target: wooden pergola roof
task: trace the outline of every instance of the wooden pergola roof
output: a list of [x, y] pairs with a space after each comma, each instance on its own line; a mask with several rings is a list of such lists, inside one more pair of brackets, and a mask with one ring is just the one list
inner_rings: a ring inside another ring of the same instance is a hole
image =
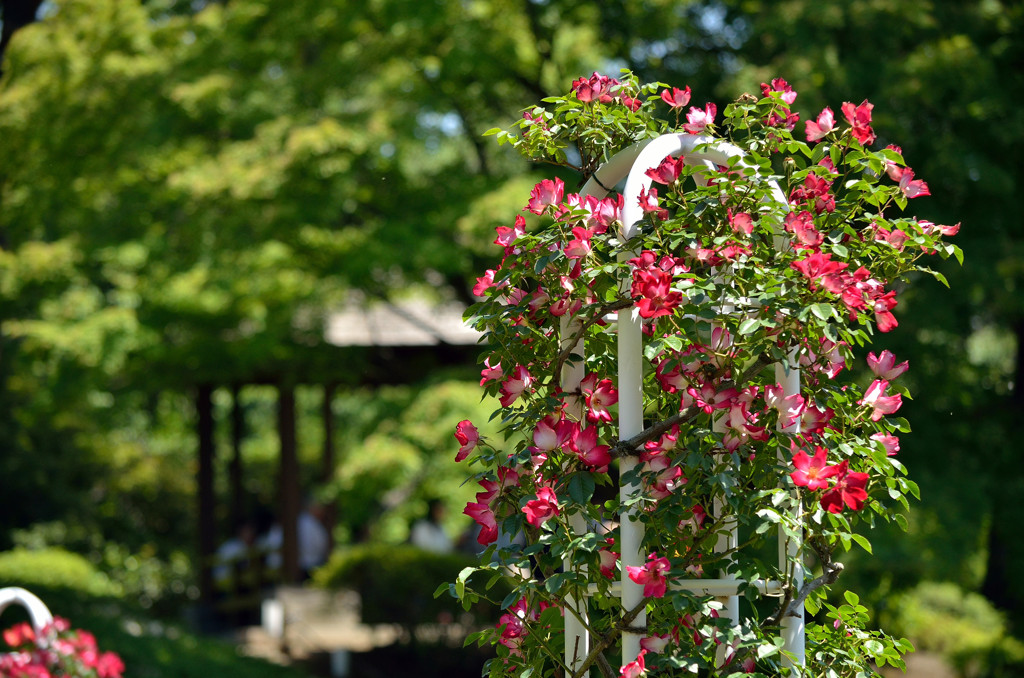
[[358, 346], [432, 346], [441, 345], [464, 346], [477, 344], [482, 335], [463, 320], [464, 306], [456, 302], [437, 305], [420, 300], [412, 300], [400, 302], [380, 302], [370, 305], [350, 305], [328, 316], [325, 329], [325, 338], [328, 343], [339, 347]]
[[[420, 374], [431, 366], [469, 362], [472, 349], [482, 336], [463, 321], [465, 306], [456, 302], [437, 304], [420, 299], [394, 302], [354, 298], [349, 304], [328, 315], [324, 323], [324, 341], [330, 348], [368, 350], [362, 371], [352, 383], [380, 384], [405, 381], [405, 374]], [[280, 451], [278, 511], [283, 533], [282, 556], [284, 581], [296, 581], [298, 574], [295, 520], [299, 512], [301, 493], [297, 453], [294, 383], [280, 381], [277, 418]], [[200, 588], [202, 597], [208, 601], [213, 591], [209, 565], [217, 544], [216, 527], [212, 518], [215, 512], [214, 473], [216, 453], [212, 399], [214, 383], [199, 384], [196, 399], [199, 461], [197, 473], [198, 493]], [[242, 490], [240, 449], [244, 423], [239, 401], [239, 384], [233, 384], [234, 405], [231, 416], [231, 436], [233, 452], [229, 467], [233, 514], [240, 510]], [[331, 405], [335, 384], [325, 380], [322, 413], [324, 432], [322, 474], [326, 477], [334, 472], [333, 425]]]

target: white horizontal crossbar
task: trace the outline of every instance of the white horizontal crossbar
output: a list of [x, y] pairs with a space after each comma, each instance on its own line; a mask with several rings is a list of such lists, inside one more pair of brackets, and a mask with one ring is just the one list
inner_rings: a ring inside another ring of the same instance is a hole
[[[673, 590], [686, 590], [699, 595], [707, 595], [719, 597], [737, 595], [741, 586], [745, 584], [755, 587], [762, 595], [773, 596], [779, 596], [783, 594], [783, 587], [781, 582], [774, 580], [766, 580], [760, 579], [747, 582], [733, 579], [684, 579], [671, 581], [667, 587]], [[621, 596], [621, 582], [613, 581], [607, 591], [612, 595]], [[588, 595], [593, 595], [599, 591], [598, 584], [591, 584], [588, 588]]]

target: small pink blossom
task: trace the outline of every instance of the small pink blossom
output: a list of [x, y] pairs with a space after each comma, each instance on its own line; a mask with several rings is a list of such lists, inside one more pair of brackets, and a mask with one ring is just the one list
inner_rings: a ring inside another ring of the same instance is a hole
[[919, 220], [918, 223], [924, 233], [930, 235], [940, 234], [944, 236], [955, 236], [959, 231], [960, 227], [960, 223], [951, 226], [943, 225], [937, 225], [930, 221], [924, 220]]
[[629, 577], [633, 582], [644, 586], [643, 593], [644, 597], [654, 597], [659, 598], [664, 596], [667, 590], [666, 574], [672, 569], [670, 563], [666, 557], [657, 557], [656, 553], [652, 552], [643, 566], [627, 566], [627, 572]]
[[506, 252], [510, 250], [517, 239], [525, 234], [525, 218], [521, 215], [517, 215], [515, 219], [515, 224], [513, 227], [499, 226], [495, 228], [497, 236], [494, 243], [506, 248]]
[[536, 425], [533, 434], [534, 447], [530, 448], [532, 452], [549, 452], [561, 449], [569, 443], [578, 431], [578, 424], [568, 419], [558, 419], [557, 417], [547, 416]]
[[484, 368], [481, 372], [481, 379], [479, 385], [483, 386], [491, 381], [500, 380], [503, 376], [503, 371], [500, 362], [496, 363], [493, 367], [490, 363], [490, 359], [494, 356], [490, 356], [484, 360]]
[[464, 420], [458, 423], [455, 433], [455, 437], [461, 446], [455, 459], [456, 462], [461, 462], [468, 456], [477, 445], [479, 438], [478, 429], [468, 420]]
[[638, 199], [638, 204], [646, 214], [654, 214], [655, 218], [663, 221], [667, 219], [669, 215], [668, 210], [660, 206], [658, 199], [658, 193], [656, 188], [652, 187], [649, 190], [641, 189]]
[[752, 216], [746, 212], [738, 212], [733, 214], [730, 208], [727, 212], [727, 216], [730, 226], [735, 233], [740, 234], [751, 235], [754, 228], [754, 224]]
[[880, 332], [886, 333], [893, 330], [898, 326], [898, 322], [891, 311], [896, 305], [895, 292], [892, 291], [874, 298], [872, 305], [872, 309], [875, 314], [876, 324]]
[[860, 105], [856, 106], [849, 102], [843, 102], [841, 109], [844, 116], [851, 125], [851, 131], [854, 137], [861, 145], [866, 146], [874, 142], [876, 137], [870, 125], [871, 121], [871, 112], [874, 106], [865, 99]]
[[645, 174], [653, 180], [659, 183], [670, 185], [677, 181], [685, 164], [683, 156], [677, 157], [669, 156], [662, 160], [662, 162], [656, 167], [648, 169]]
[[895, 456], [900, 450], [899, 438], [894, 435], [879, 432], [870, 436], [871, 439], [882, 444], [886, 451], [887, 456]]
[[656, 457], [664, 456], [677, 446], [680, 429], [678, 425], [674, 425], [671, 429], [662, 435], [659, 439], [648, 441], [644, 444], [644, 449], [640, 451], [639, 459], [643, 462], [650, 461]]
[[864, 396], [858, 403], [872, 407], [872, 412], [871, 417], [872, 421], [879, 421], [886, 415], [895, 413], [902, 406], [902, 397], [899, 393], [889, 396], [884, 395], [889, 385], [888, 380], [878, 379], [873, 382], [865, 392]]
[[814, 227], [813, 220], [813, 215], [807, 211], [801, 211], [799, 212], [790, 212], [784, 218], [784, 226], [785, 230], [795, 235], [799, 243], [807, 247], [816, 248], [823, 242], [823, 235]]
[[608, 76], [604, 76], [594, 72], [590, 78], [580, 78], [573, 82], [572, 87], [576, 94], [578, 100], [585, 103], [596, 101], [603, 103], [609, 103], [614, 100], [613, 89], [619, 86], [619, 81]]
[[527, 204], [526, 209], [535, 214], [542, 215], [548, 207], [558, 205], [562, 202], [564, 193], [564, 184], [560, 178], [556, 178], [553, 180], [545, 179], [536, 184], [531, 193], [531, 198]]
[[525, 625], [526, 620], [536, 620], [537, 616], [535, 612], [529, 609], [527, 601], [524, 596], [508, 609], [505, 613], [500, 616], [496, 626], [500, 631], [500, 637], [499, 642], [514, 652], [518, 652], [522, 639], [526, 632]]
[[641, 649], [635, 661], [623, 665], [620, 670], [620, 678], [640, 678], [646, 675], [644, 656], [647, 652], [645, 649]]
[[587, 408], [587, 419], [592, 422], [612, 422], [612, 416], [608, 408], [618, 402], [618, 393], [610, 379], [602, 379], [598, 381], [596, 374], [590, 374], [580, 383], [581, 391], [584, 395]]
[[502, 407], [508, 407], [520, 397], [524, 391], [528, 389], [534, 380], [531, 374], [524, 366], [518, 365], [514, 370], [512, 375], [507, 378], [503, 383], [500, 390], [502, 396], [499, 400]]
[[572, 232], [574, 239], [567, 243], [563, 251], [568, 258], [573, 259], [579, 259], [587, 257], [592, 251], [591, 237], [594, 235], [592, 231], [581, 227], [573, 227]]
[[644, 318], [654, 318], [671, 314], [683, 301], [683, 294], [671, 289], [672, 275], [656, 269], [656, 271], [634, 271], [634, 287], [638, 286], [640, 299], [636, 303], [640, 316]]
[[886, 349], [878, 357], [871, 351], [867, 357], [867, 362], [869, 367], [876, 377], [886, 380], [891, 380], [895, 379], [907, 371], [909, 364], [908, 360], [898, 364], [897, 365], [895, 356], [892, 352]]
[[787, 429], [799, 420], [805, 409], [806, 405], [803, 396], [797, 392], [787, 396], [782, 386], [777, 384], [765, 388], [765, 407], [777, 410], [779, 414], [779, 419], [782, 427]]
[[704, 132], [709, 125], [712, 125], [717, 113], [717, 108], [715, 104], [708, 102], [703, 110], [692, 106], [687, 114], [687, 123], [683, 125], [684, 130], [692, 134], [700, 134]]
[[614, 545], [614, 540], [609, 538], [606, 541], [607, 546], [599, 550], [600, 567], [599, 568], [602, 575], [610, 579], [614, 579], [616, 572], [615, 566], [619, 559], [620, 553], [610, 550]]
[[833, 409], [829, 407], [822, 409], [813, 404], [808, 402], [805, 405], [799, 419], [800, 427], [801, 431], [811, 434], [819, 434], [823, 432], [834, 415]]
[[848, 263], [832, 261], [830, 253], [814, 252], [803, 259], [791, 262], [790, 266], [805, 276], [811, 284], [811, 289], [815, 289], [815, 284], [827, 277], [838, 273], [848, 267]]
[[913, 171], [909, 168], [899, 168], [899, 188], [906, 198], [911, 199], [917, 197], [931, 195], [926, 182], [922, 180], [915, 180]]
[[705, 413], [710, 414], [716, 409], [722, 409], [730, 407], [739, 394], [732, 386], [719, 391], [713, 383], [705, 382], [698, 388], [692, 386], [687, 389], [687, 393], [690, 397], [692, 404], [704, 410]]
[[838, 513], [842, 511], [844, 506], [848, 507], [853, 510], [861, 510], [868, 496], [865, 488], [868, 478], [868, 473], [848, 472], [848, 461], [844, 460], [837, 467], [836, 480], [833, 486], [821, 496], [820, 503], [823, 508], [832, 513]]
[[479, 297], [485, 295], [486, 291], [495, 286], [494, 280], [496, 272], [495, 270], [488, 269], [483, 276], [476, 278], [477, 282], [472, 291], [474, 295]]
[[658, 456], [645, 463], [643, 470], [649, 473], [655, 473], [654, 478], [645, 482], [646, 489], [652, 498], [656, 500], [664, 499], [672, 495], [678, 488], [687, 483], [688, 479], [684, 476], [680, 467], [671, 465], [667, 456]]
[[808, 121], [806, 124], [806, 137], [808, 142], [813, 142], [818, 141], [828, 135], [832, 130], [834, 126], [834, 114], [830, 108], [826, 107], [819, 114], [816, 121]]
[[482, 545], [487, 545], [492, 543], [497, 540], [498, 534], [498, 529], [495, 515], [488, 503], [480, 502], [468, 502], [463, 513], [473, 519], [480, 527], [480, 532], [477, 537], [477, 541]]
[[671, 107], [675, 109], [684, 107], [689, 103], [691, 96], [691, 91], [689, 85], [682, 90], [673, 86], [670, 92], [667, 88], [660, 93], [661, 99]]
[[546, 487], [541, 487], [537, 490], [536, 499], [528, 501], [522, 510], [527, 515], [527, 522], [535, 527], [539, 527], [553, 517], [559, 515], [558, 500], [553, 488]]
[[641, 648], [653, 654], [661, 654], [672, 639], [669, 634], [659, 634], [657, 635], [648, 636], [640, 640]]
[[796, 469], [790, 476], [795, 485], [806, 487], [812, 491], [826, 488], [828, 484], [827, 479], [834, 476], [839, 470], [839, 466], [828, 466], [827, 461], [827, 450], [816, 445], [814, 457], [809, 457], [804, 450], [798, 448], [791, 461]]
[[764, 97], [768, 97], [771, 93], [779, 94], [783, 102], [790, 105], [794, 103], [798, 95], [792, 88], [790, 84], [783, 78], [773, 78], [770, 85], [766, 83], [761, 83], [761, 89]]

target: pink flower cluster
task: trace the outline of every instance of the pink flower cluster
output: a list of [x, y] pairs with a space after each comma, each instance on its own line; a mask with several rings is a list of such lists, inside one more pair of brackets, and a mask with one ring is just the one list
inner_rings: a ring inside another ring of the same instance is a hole
[[541, 602], [538, 609], [531, 608], [525, 596], [508, 608], [500, 617], [496, 625], [500, 633], [499, 642], [506, 647], [514, 654], [519, 654], [522, 640], [526, 632], [525, 625], [527, 621], [533, 622], [538, 621], [542, 612], [553, 606], [545, 601]]
[[94, 635], [86, 630], [73, 630], [66, 619], [57, 617], [37, 635], [31, 626], [22, 622], [4, 631], [3, 638], [13, 651], [0, 655], [0, 676], [15, 678], [47, 678], [59, 676], [67, 676], [73, 678], [120, 678], [126, 668], [119, 656], [112, 652], [99, 652]]
[[[844, 460], [834, 465], [828, 465], [828, 449], [815, 444], [813, 457], [793, 444], [794, 453], [792, 463], [795, 469], [790, 475], [795, 485], [805, 487], [811, 491], [826, 490], [820, 498], [820, 505], [833, 514], [842, 511], [844, 506], [854, 510], [860, 510], [867, 498], [866, 485], [869, 474], [849, 471], [849, 461]], [[858, 403], [871, 409], [871, 421], [879, 421], [886, 415], [895, 413], [902, 405], [902, 396], [898, 393], [888, 396], [889, 381], [902, 375], [909, 367], [908, 361], [897, 363], [894, 354], [886, 349], [879, 356], [872, 352], [867, 357], [868, 366], [877, 378], [867, 389], [863, 397]], [[873, 434], [870, 438], [884, 447], [888, 456], [894, 456], [899, 450], [899, 440], [897, 436], [881, 432]]]
[[621, 84], [617, 79], [595, 73], [589, 78], [581, 77], [573, 82], [572, 88], [578, 100], [583, 103], [598, 102], [606, 104], [617, 102], [634, 112], [638, 110], [642, 104], [641, 100], [633, 97], [624, 91]]
[[497, 540], [499, 530], [497, 523], [498, 515], [496, 511], [503, 493], [509, 488], [519, 486], [520, 480], [518, 471], [508, 467], [500, 466], [497, 472], [497, 480], [485, 478], [479, 481], [482, 490], [476, 494], [476, 501], [467, 503], [463, 513], [475, 521], [482, 528], [477, 538], [480, 545], [488, 545]]
[[[853, 472], [849, 471], [849, 460], [844, 460], [836, 465], [828, 466], [827, 461], [827, 450], [816, 445], [814, 457], [809, 457], [803, 449], [797, 449], [792, 461], [796, 469], [790, 476], [795, 485], [806, 487], [810, 490], [815, 491], [829, 488], [820, 496], [821, 507], [832, 513], [840, 513], [845, 506], [853, 510], [861, 510], [868, 496], [865, 488], [869, 477], [867, 473]], [[831, 487], [828, 479], [832, 479]]]
[[878, 330], [884, 333], [893, 330], [899, 325], [891, 311], [897, 304], [895, 291], [885, 291], [883, 283], [877, 280], [868, 269], [862, 266], [852, 273], [847, 271], [849, 264], [833, 260], [831, 254], [812, 249], [811, 253], [791, 263], [791, 267], [806, 278], [811, 290], [820, 287], [840, 299], [852, 319], [856, 319], [861, 312], [873, 312]]
[[774, 107], [765, 124], [770, 127], [784, 127], [790, 131], [794, 129], [799, 119], [799, 114], [793, 113], [789, 107], [795, 102], [797, 95], [787, 81], [781, 78], [776, 78], [771, 81], [770, 85], [766, 83], [761, 83], [761, 89], [764, 97], [776, 95], [783, 103]]
[[[534, 498], [526, 502], [522, 510], [529, 524], [537, 528], [560, 513], [559, 501], [553, 485], [554, 478], [541, 472], [550, 458], [557, 457], [557, 468], [565, 455], [573, 455], [589, 472], [606, 473], [611, 460], [609, 445], [599, 443], [597, 424], [610, 422], [613, 418], [609, 408], [618, 402], [618, 394], [610, 379], [601, 379], [595, 374], [589, 374], [580, 383], [580, 394], [585, 405], [586, 419], [594, 425], [587, 426], [566, 416], [564, 407], [557, 413], [545, 417], [535, 425], [532, 438], [534, 443], [529, 448], [533, 470], [537, 485]], [[486, 479], [480, 481], [483, 490], [476, 495], [476, 501], [468, 503], [464, 512], [480, 525], [479, 543], [486, 545], [496, 541], [498, 534], [496, 507], [502, 491], [508, 487], [520, 485], [520, 469], [498, 466], [498, 481]], [[460, 447], [456, 457], [457, 462], [465, 460], [479, 444], [480, 438], [477, 428], [467, 419], [458, 423], [454, 435]], [[502, 386], [502, 405], [507, 408], [523, 390], [517, 387], [511, 391], [507, 379]], [[496, 369], [486, 365], [481, 384], [501, 376], [493, 373]], [[517, 384], [522, 385], [526, 380], [518, 379]]]
[[[805, 435], [821, 435], [835, 414], [831, 408], [821, 408], [799, 394], [786, 395], [779, 385], [763, 388], [753, 385], [738, 389], [731, 385], [723, 386], [722, 381], [728, 379], [728, 373], [721, 373], [721, 367], [732, 352], [733, 337], [726, 329], [715, 328], [709, 344], [689, 344], [681, 352], [658, 356], [655, 363], [655, 376], [664, 391], [669, 394], [680, 393], [680, 409], [697, 408], [707, 414], [722, 412], [719, 421], [724, 428], [722, 443], [726, 450], [733, 451], [750, 442], [768, 440], [770, 430], [763, 419], [773, 411], [777, 413], [779, 423], [784, 429], [798, 424]], [[845, 364], [835, 343], [823, 339], [816, 353], [808, 349], [803, 352], [803, 362], [813, 372], [821, 372], [833, 378]], [[650, 460], [656, 449], [653, 440], [641, 454], [641, 461]]]

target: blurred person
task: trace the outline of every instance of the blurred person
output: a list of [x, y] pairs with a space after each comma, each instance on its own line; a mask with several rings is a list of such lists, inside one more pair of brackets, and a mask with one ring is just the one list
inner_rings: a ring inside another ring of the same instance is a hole
[[440, 499], [433, 499], [428, 502], [428, 516], [415, 522], [411, 530], [410, 541], [413, 545], [430, 552], [437, 553], [449, 553], [453, 551], [453, 543], [441, 526], [445, 511], [445, 504]]
[[322, 504], [309, 500], [297, 518], [297, 533], [299, 566], [303, 580], [309, 579], [312, 570], [326, 563], [329, 556], [330, 542], [328, 533], [324, 524], [325, 508]]
[[213, 569], [213, 577], [218, 586], [229, 589], [236, 568], [244, 569], [248, 567], [257, 536], [256, 527], [253, 521], [248, 519], [243, 519], [236, 522], [234, 529], [234, 535], [220, 546], [215, 553], [215, 565]]
[[[326, 563], [329, 556], [330, 542], [327, 530], [323, 523], [324, 507], [308, 499], [296, 519], [296, 535], [300, 576], [303, 581], [310, 579], [312, 570]], [[266, 566], [273, 570], [280, 570], [283, 564], [281, 551], [283, 544], [283, 533], [280, 522], [275, 521], [259, 542], [259, 546], [266, 554]]]

